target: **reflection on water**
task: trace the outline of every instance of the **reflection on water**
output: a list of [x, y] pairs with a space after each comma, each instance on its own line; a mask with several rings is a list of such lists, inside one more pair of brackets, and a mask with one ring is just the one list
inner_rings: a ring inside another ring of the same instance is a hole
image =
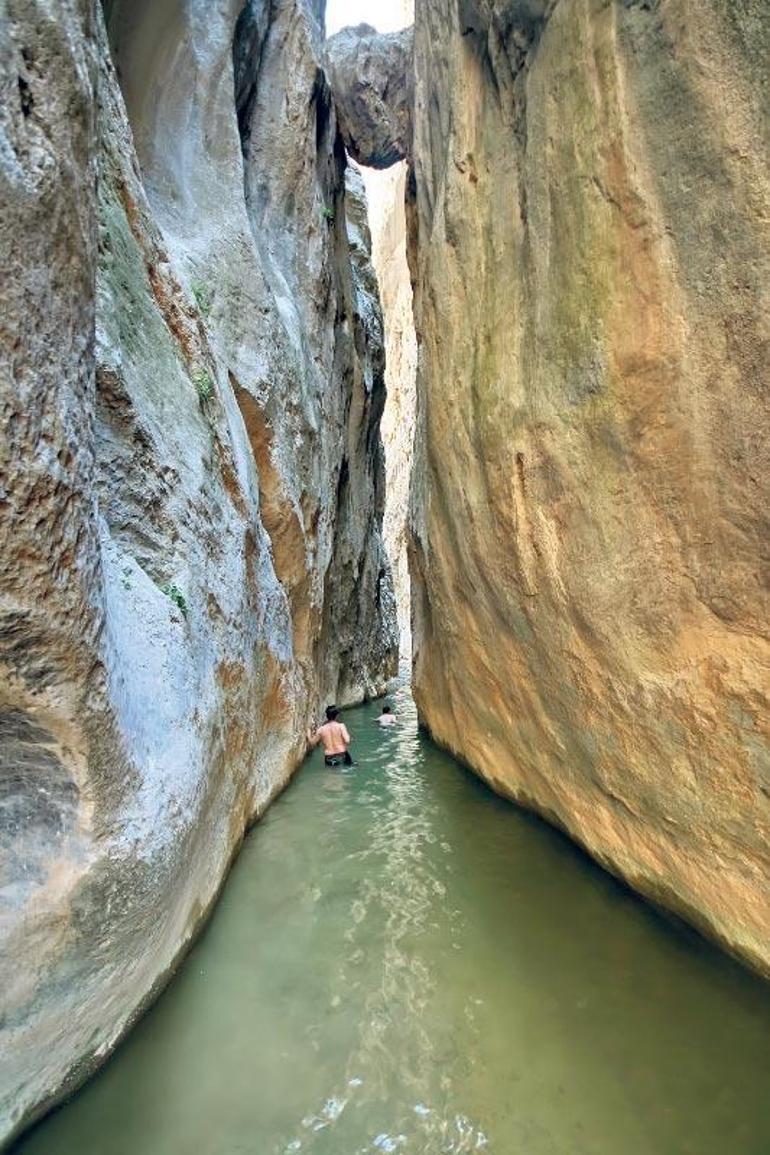
[[560, 836], [496, 798], [418, 733], [411, 700], [405, 687], [398, 692], [399, 729], [380, 732], [374, 705], [347, 712], [358, 764], [352, 770], [326, 770], [317, 754], [248, 840], [210, 926], [170, 988], [96, 1081], [19, 1145], [23, 1155], [360, 1155], [393, 1152], [439, 1155], [480, 1151], [508, 1155], [765, 1155], [770, 1151], [770, 991], [687, 931], [671, 926], [598, 870]]

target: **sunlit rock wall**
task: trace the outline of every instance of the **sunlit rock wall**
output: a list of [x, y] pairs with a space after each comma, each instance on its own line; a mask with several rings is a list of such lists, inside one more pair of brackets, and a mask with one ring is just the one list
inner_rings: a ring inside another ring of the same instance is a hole
[[407, 553], [407, 523], [415, 428], [417, 348], [414, 326], [412, 291], [406, 248], [406, 216], [405, 205], [407, 165], [403, 162], [383, 172], [364, 170], [372, 233], [372, 257], [379, 284], [384, 316], [385, 332], [387, 404], [381, 426], [386, 460], [387, 490], [383, 527], [385, 546], [391, 560], [398, 610], [402, 658], [410, 653], [410, 592]]
[[564, 827], [600, 861], [646, 894], [681, 913], [746, 960], [770, 974], [770, 664], [768, 586], [768, 393], [770, 276], [767, 63], [770, 58], [770, 10], [764, 0], [515, 0], [425, 0], [416, 7], [415, 122], [417, 325], [421, 343], [412, 548], [416, 698], [431, 732], [498, 788]]
[[384, 482], [378, 425], [383, 403], [382, 322], [358, 203], [347, 221], [343, 148], [320, 59], [320, 7], [295, 0], [243, 6], [242, 0], [111, 2], [105, 10], [111, 53], [98, 9], [86, 1], [7, 0], [3, 7], [0, 195], [3, 290], [2, 348], [3, 466], [0, 692], [1, 1011], [0, 1136], [12, 1134], [99, 1064], [168, 974], [211, 904], [245, 828], [281, 788], [304, 751], [305, 725], [330, 698], [351, 701], [382, 690], [397, 661], [394, 598], [380, 534]]

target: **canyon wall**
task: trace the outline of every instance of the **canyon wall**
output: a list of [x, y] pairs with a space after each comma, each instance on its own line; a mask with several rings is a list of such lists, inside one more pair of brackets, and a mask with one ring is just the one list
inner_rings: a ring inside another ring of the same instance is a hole
[[3, 578], [0, 599], [0, 764], [1, 942], [0, 1137], [12, 1135], [101, 1063], [184, 951], [214, 899], [244, 831], [285, 783], [305, 751], [305, 726], [331, 698], [347, 703], [380, 692], [395, 669], [397, 639], [392, 584], [381, 539], [384, 480], [379, 424], [384, 402], [382, 324], [360, 186], [345, 187], [345, 154], [322, 63], [322, 2], [217, 0], [111, 0], [102, 11], [88, 0], [4, 0], [1, 6], [0, 242], [2, 246]]
[[413, 315], [413, 297], [407, 257], [406, 194], [407, 164], [402, 162], [382, 172], [366, 169], [364, 174], [372, 233], [372, 259], [377, 275], [384, 314], [386, 362], [385, 376], [388, 401], [381, 427], [386, 461], [387, 489], [383, 523], [383, 537], [392, 568], [397, 606], [402, 655], [411, 653], [410, 592], [407, 552], [409, 494], [415, 434], [417, 347]]
[[500, 791], [547, 816], [634, 887], [685, 917], [764, 973], [770, 974], [770, 616], [768, 602], [768, 394], [770, 275], [767, 63], [770, 58], [770, 10], [764, 0], [421, 0], [416, 13], [414, 142], [416, 319], [420, 345], [412, 550], [415, 692], [421, 716], [434, 735]]

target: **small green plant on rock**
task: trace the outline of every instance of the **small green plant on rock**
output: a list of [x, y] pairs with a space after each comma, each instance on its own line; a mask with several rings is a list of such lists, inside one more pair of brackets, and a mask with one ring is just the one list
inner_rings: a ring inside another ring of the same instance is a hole
[[329, 223], [333, 223], [335, 219], [335, 214], [334, 209], [328, 206], [324, 206], [322, 210], [322, 214], [325, 220], [329, 222]]
[[213, 304], [214, 294], [213, 290], [210, 285], [198, 280], [192, 283], [192, 293], [201, 316], [205, 319], [210, 315]]
[[192, 377], [199, 398], [202, 403], [210, 400], [214, 392], [213, 381], [210, 374], [204, 370], [195, 372]]
[[178, 586], [169, 583], [161, 587], [161, 591], [175, 604], [185, 618], [187, 618], [188, 612], [188, 607], [185, 596]]

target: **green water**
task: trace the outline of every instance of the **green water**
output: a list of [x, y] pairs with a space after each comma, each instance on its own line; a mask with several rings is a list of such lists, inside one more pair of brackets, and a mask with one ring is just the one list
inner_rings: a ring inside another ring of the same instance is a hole
[[379, 732], [374, 705], [346, 712], [359, 764], [353, 771], [326, 770], [316, 754], [247, 840], [210, 925], [167, 991], [99, 1077], [18, 1146], [23, 1155], [372, 1155], [386, 1151], [432, 1155], [483, 1150], [496, 1155], [765, 1155], [770, 1151], [770, 990], [689, 932], [676, 928], [626, 892], [553, 831], [500, 800], [418, 733], [412, 703], [405, 688], [395, 695], [402, 723], [397, 731]]

